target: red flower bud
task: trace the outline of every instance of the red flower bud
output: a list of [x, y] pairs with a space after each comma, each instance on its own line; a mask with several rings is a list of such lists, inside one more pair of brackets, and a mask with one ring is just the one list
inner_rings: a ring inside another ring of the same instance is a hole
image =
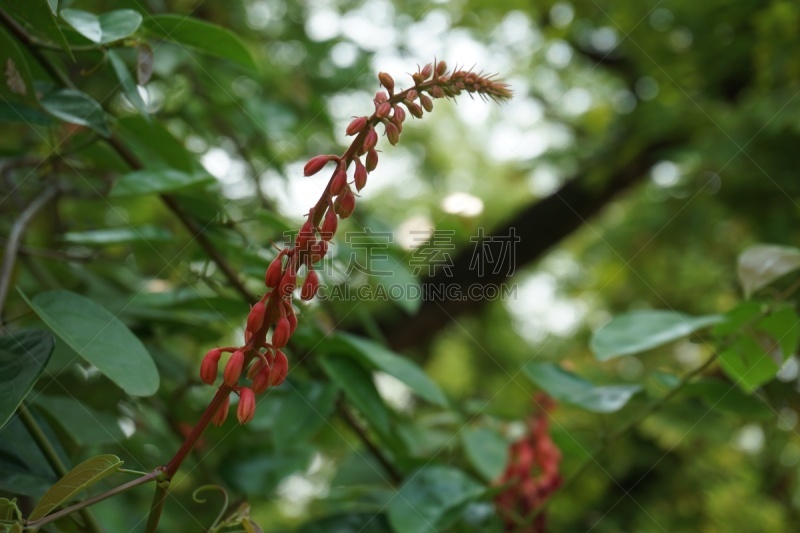
[[309, 270], [308, 274], [306, 278], [302, 287], [301, 294], [301, 299], [308, 301], [314, 298], [319, 287], [319, 281], [318, 276], [314, 270]]
[[296, 287], [296, 269], [290, 261], [289, 266], [284, 274], [279, 287], [279, 293], [281, 297], [286, 297], [291, 295], [294, 291]]
[[441, 98], [446, 96], [445, 92], [444, 91], [441, 87], [438, 86], [434, 86], [430, 88], [430, 94], [435, 98]]
[[399, 140], [399, 132], [397, 128], [393, 123], [390, 122], [385, 124], [385, 133], [389, 141], [392, 145], [396, 145]]
[[406, 97], [405, 99], [410, 102], [412, 102], [417, 99], [418, 95], [417, 91], [413, 89], [407, 92]]
[[281, 317], [276, 324], [272, 336], [272, 343], [274, 347], [279, 348], [286, 346], [291, 335], [289, 320], [285, 317]]
[[246, 326], [247, 330], [254, 334], [263, 326], [265, 311], [266, 307], [264, 301], [259, 301], [252, 307], [247, 319]]
[[378, 74], [378, 78], [381, 84], [388, 90], [390, 94], [393, 93], [395, 85], [392, 76], [384, 72], [381, 72]]
[[211, 349], [204, 357], [201, 363], [200, 372], [200, 376], [202, 381], [207, 384], [212, 385], [216, 379], [218, 371], [218, 365], [221, 355], [221, 349]]
[[389, 99], [388, 95], [383, 91], [378, 91], [375, 96], [374, 101], [377, 104], [383, 103]]
[[429, 64], [431, 63], [427, 64], [421, 69], [420, 73], [423, 77], [423, 79], [427, 79], [431, 76], [433, 72], [433, 68], [431, 64]]
[[394, 115], [393, 113], [395, 123], [401, 123], [405, 120], [406, 116], [405, 112], [402, 107], [398, 106], [400, 105], [395, 105], [393, 109], [394, 113]]
[[348, 125], [346, 133], [349, 137], [358, 133], [366, 126], [367, 122], [367, 117], [363, 116], [353, 119], [352, 122]]
[[309, 249], [309, 262], [313, 264], [318, 262], [322, 260], [326, 254], [328, 249], [328, 242], [324, 240], [319, 240], [321, 241], [317, 241], [313, 247]]
[[270, 383], [270, 376], [271, 372], [268, 367], [263, 367], [255, 376], [252, 381], [251, 386], [253, 390], [256, 394], [261, 394], [269, 387]]
[[333, 177], [331, 181], [330, 190], [331, 194], [335, 196], [339, 194], [347, 184], [347, 174], [344, 168], [340, 167], [336, 172]]
[[411, 75], [415, 85], [418, 85], [424, 82], [425, 80], [421, 73], [418, 72]]
[[237, 410], [237, 418], [240, 424], [245, 424], [253, 418], [255, 412], [256, 404], [254, 391], [246, 387], [242, 387], [239, 392], [239, 402]]
[[377, 166], [378, 162], [378, 156], [377, 151], [373, 149], [367, 152], [366, 163], [366, 168], [368, 172], [372, 172]]
[[285, 354], [281, 351], [277, 351], [274, 363], [271, 369], [270, 377], [272, 386], [278, 386], [284, 382], [288, 373], [288, 360]]
[[387, 101], [380, 103], [376, 108], [376, 116], [379, 118], [383, 118], [388, 116], [391, 111], [392, 107], [391, 103]]
[[[332, 209], [327, 209], [322, 225], [320, 233], [323, 240], [330, 241], [336, 232], [338, 225], [338, 218]], [[357, 158], [356, 161], [356, 183], [358, 183], [358, 166], [360, 162]]]
[[309, 242], [315, 240], [315, 228], [312, 221], [311, 213], [309, 213], [309, 217], [303, 225], [300, 230], [297, 237], [295, 245], [298, 249], [302, 250], [306, 250]]
[[217, 426], [222, 426], [226, 419], [228, 414], [230, 402], [229, 396], [228, 395], [218, 409], [214, 415], [212, 419], [212, 423]]
[[443, 61], [439, 61], [436, 67], [436, 72], [437, 76], [441, 76], [445, 74], [447, 70], [447, 66], [445, 62]]
[[264, 361], [261, 357], [257, 357], [255, 361], [249, 368], [246, 376], [248, 379], [252, 379], [265, 367]]
[[320, 155], [315, 157], [308, 161], [304, 168], [304, 176], [311, 176], [319, 172], [329, 161], [338, 159], [337, 156], [324, 155]]
[[361, 191], [367, 183], [367, 171], [366, 169], [359, 159], [355, 158], [355, 171], [354, 176], [355, 184], [357, 191]]
[[431, 98], [424, 94], [420, 94], [420, 102], [422, 106], [426, 111], [431, 112], [433, 109], [433, 103], [431, 99]]
[[377, 143], [378, 139], [377, 133], [373, 127], [370, 127], [367, 133], [363, 143], [363, 151], [368, 151], [374, 148]]
[[297, 327], [298, 323], [297, 317], [293, 309], [289, 303], [289, 311], [287, 311], [286, 317], [289, 323], [290, 327], [290, 335], [293, 335]]
[[226, 365], [223, 376], [225, 385], [231, 387], [235, 386], [238, 382], [243, 370], [244, 358], [244, 352], [240, 350], [236, 350], [231, 356]]
[[282, 269], [282, 258], [283, 252], [270, 263], [270, 264], [266, 272], [265, 279], [265, 285], [269, 288], [273, 288], [277, 286], [280, 281], [281, 277]]
[[334, 208], [337, 214], [343, 219], [349, 218], [355, 209], [355, 196], [349, 188], [340, 195], [334, 203]]
[[423, 118], [423, 113], [422, 108], [414, 102], [404, 102], [410, 114], [416, 118]]

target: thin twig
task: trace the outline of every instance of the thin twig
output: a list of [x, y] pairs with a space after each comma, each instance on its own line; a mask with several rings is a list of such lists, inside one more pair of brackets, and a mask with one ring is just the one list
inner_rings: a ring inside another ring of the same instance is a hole
[[337, 409], [339, 413], [353, 430], [372, 455], [377, 459], [391, 479], [393, 484], [398, 484], [402, 481], [403, 477], [402, 473], [398, 470], [372, 441], [366, 431], [346, 406], [341, 397], [337, 404]]

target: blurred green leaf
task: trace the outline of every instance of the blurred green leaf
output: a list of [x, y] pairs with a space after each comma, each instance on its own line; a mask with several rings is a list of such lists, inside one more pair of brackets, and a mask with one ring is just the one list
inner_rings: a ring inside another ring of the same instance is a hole
[[40, 101], [41, 106], [51, 115], [65, 122], [88, 127], [105, 137], [110, 137], [111, 133], [106, 118], [105, 112], [99, 103], [83, 92], [72, 89], [60, 89], [45, 94]]
[[117, 417], [110, 413], [98, 411], [69, 396], [52, 396], [39, 394], [33, 403], [50, 415], [52, 421], [60, 426], [78, 446], [96, 445], [122, 442], [126, 438], [119, 425]]
[[748, 394], [753, 393], [758, 387], [774, 378], [780, 368], [776, 362], [762, 347], [755, 339], [748, 335], [743, 335], [735, 341], [731, 347], [721, 353], [719, 357], [722, 368], [738, 387]]
[[53, 337], [45, 331], [27, 330], [20, 330], [0, 337], [0, 429], [6, 424], [22, 401], [28, 394], [46, 366], [54, 347]]
[[376, 514], [372, 512], [364, 512], [360, 513], [352, 512], [342, 512], [309, 521], [296, 530], [296, 533], [384, 533], [389, 530], [389, 526], [387, 522], [384, 514]]
[[196, 49], [202, 52], [227, 59], [254, 70], [256, 66], [249, 51], [236, 35], [226, 29], [213, 24], [190, 17], [175, 15], [156, 15], [145, 20], [145, 27], [151, 32], [161, 37]]
[[156, 159], [176, 170], [192, 174], [195, 170], [194, 158], [187, 150], [184, 145], [180, 142], [160, 123], [156, 121], [149, 121], [143, 116], [137, 115], [118, 119], [122, 139], [140, 149], [142, 158], [151, 163]]
[[159, 375], [151, 356], [136, 336], [121, 322], [105, 309], [87, 298], [71, 292], [62, 290], [55, 290], [40, 293], [31, 300], [23, 296], [30, 306], [55, 334], [63, 340], [76, 352], [129, 394], [136, 396], [148, 396], [155, 393], [159, 386]]
[[328, 419], [335, 407], [335, 398], [338, 392], [338, 386], [334, 384], [315, 381], [288, 381], [283, 386], [286, 390], [286, 394], [276, 415], [272, 435], [272, 439], [277, 449], [285, 449], [296, 443], [313, 435], [323, 426], [329, 423]]
[[769, 420], [775, 417], [775, 413], [765, 401], [753, 395], [746, 395], [735, 385], [719, 379], [702, 379], [685, 386], [682, 393], [687, 396], [699, 398], [711, 409], [727, 412], [735, 416], [747, 419]]
[[60, 13], [62, 19], [82, 35], [91, 41], [100, 44], [107, 44], [122, 39], [131, 35], [138, 29], [142, 22], [142, 15], [135, 10], [126, 9], [111, 11], [98, 15], [85, 11], [74, 9], [63, 9]]
[[792, 247], [764, 244], [758, 244], [747, 249], [738, 257], [737, 270], [738, 276], [746, 298], [750, 297], [753, 293], [791, 272], [800, 269], [800, 249]]
[[16, 499], [10, 500], [6, 498], [0, 498], [0, 521], [6, 521], [8, 522], [17, 520], [21, 518], [21, 514], [19, 509], [16, 504]]
[[505, 469], [509, 459], [509, 444], [499, 433], [488, 428], [483, 427], [469, 428], [462, 430], [461, 435], [465, 453], [470, 462], [481, 475], [486, 482], [497, 481]]
[[34, 30], [38, 34], [57, 45], [72, 55], [69, 44], [60, 29], [54, 15], [55, 11], [53, 5], [54, 0], [3, 0], [3, 7], [9, 10], [12, 15], [19, 20], [27, 22]]
[[367, 419], [371, 425], [379, 432], [384, 435], [388, 434], [390, 427], [390, 413], [374, 384], [371, 372], [365, 369], [354, 360], [347, 357], [334, 355], [320, 358], [319, 362], [326, 374], [343, 389], [346, 396]]
[[755, 328], [770, 334], [780, 346], [783, 353], [783, 360], [794, 354], [800, 340], [800, 317], [794, 309], [789, 307], [785, 307], [772, 313], [758, 321], [755, 325]]
[[35, 103], [36, 97], [32, 76], [26, 60], [16, 41], [4, 28], [0, 26], [0, 65], [3, 69], [4, 76], [0, 86], [0, 95], [10, 99], [21, 98]]
[[44, 517], [60, 505], [118, 470], [123, 463], [119, 458], [113, 455], [108, 454], [96, 456], [85, 461], [74, 468], [58, 481], [44, 494], [27, 519], [34, 520]]
[[247, 495], [260, 495], [273, 490], [279, 484], [281, 480], [295, 472], [301, 472], [306, 469], [314, 453], [314, 449], [300, 441], [296, 441], [295, 445], [279, 451], [269, 450], [262, 447], [251, 452], [247, 451], [237, 451], [224, 460], [220, 473], [227, 483], [236, 490]]
[[530, 380], [553, 397], [561, 401], [578, 406], [590, 411], [601, 413], [615, 412], [625, 406], [632, 396], [641, 390], [641, 385], [621, 385], [597, 386], [571, 373], [552, 363], [544, 363], [528, 362], [524, 368], [524, 372]]
[[482, 494], [485, 490], [483, 486], [458, 469], [437, 465], [431, 465], [411, 473], [398, 491], [397, 497], [392, 500], [388, 509], [389, 522], [396, 533], [422, 533], [442, 531], [456, 513]]
[[202, 173], [190, 174], [170, 169], [153, 169], [133, 172], [120, 177], [113, 186], [110, 196], [115, 197], [138, 196], [152, 194], [158, 194], [175, 191], [187, 188], [205, 185], [214, 181], [212, 176]]
[[50, 126], [55, 123], [51, 117], [43, 113], [38, 109], [22, 104], [5, 101], [0, 101], [0, 123], [24, 123], [29, 125]]
[[167, 229], [153, 226], [140, 226], [138, 227], [125, 227], [79, 232], [68, 232], [62, 235], [62, 240], [68, 243], [86, 245], [90, 246], [94, 245], [99, 246], [123, 244], [139, 242], [164, 242], [169, 241], [173, 238], [173, 234]]
[[596, 331], [592, 336], [590, 346], [598, 360], [604, 361], [625, 355], [640, 353], [688, 336], [697, 331], [721, 321], [722, 317], [718, 315], [711, 315], [696, 317], [671, 311], [655, 310], [629, 312], [615, 317], [607, 324]]
[[113, 69], [123, 89], [125, 95], [130, 102], [134, 105], [141, 115], [145, 117], [149, 120], [149, 115], [144, 101], [134, 80], [130, 71], [125, 63], [116, 51], [110, 49], [107, 53]]

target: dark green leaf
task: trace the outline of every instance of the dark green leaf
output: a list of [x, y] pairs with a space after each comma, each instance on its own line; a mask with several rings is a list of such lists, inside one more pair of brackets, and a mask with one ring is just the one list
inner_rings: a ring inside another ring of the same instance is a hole
[[384, 533], [389, 531], [389, 526], [384, 515], [371, 512], [363, 512], [361, 513], [350, 512], [335, 514], [323, 517], [304, 524], [295, 533]]
[[53, 350], [54, 344], [52, 336], [44, 331], [22, 330], [0, 337], [0, 429], [6, 424], [22, 401], [29, 392], [44, 369]]
[[247, 495], [262, 495], [272, 490], [279, 484], [281, 480], [295, 472], [301, 472], [306, 469], [314, 454], [314, 449], [302, 443], [278, 452], [263, 449], [259, 449], [255, 452], [244, 452], [238, 451], [224, 459], [224, 466], [221, 470], [221, 475], [230, 486], [240, 492]]
[[53, 4], [54, 0], [3, 0], [3, 7], [7, 9], [19, 20], [27, 22], [34, 30], [37, 34], [60, 46], [71, 55], [71, 50], [67, 41], [60, 29], [54, 15]]
[[272, 439], [277, 449], [283, 449], [309, 437], [326, 424], [335, 406], [335, 398], [339, 388], [333, 384], [314, 381], [308, 382], [299, 382], [291, 381], [286, 383], [286, 395], [275, 418]]
[[23, 295], [31, 307], [59, 338], [63, 340], [76, 352], [129, 394], [136, 396], [148, 396], [155, 393], [159, 386], [159, 376], [152, 358], [137, 337], [111, 313], [91, 300], [69, 291], [57, 290], [40, 293], [30, 301]]
[[719, 357], [722, 368], [738, 387], [749, 394], [755, 391], [758, 387], [774, 378], [780, 368], [774, 359], [766, 353], [760, 344], [750, 336], [746, 335], [741, 337], [729, 348], [721, 353]]
[[74, 468], [63, 477], [47, 491], [30, 514], [29, 520], [34, 520], [44, 517], [63, 503], [69, 500], [84, 490], [117, 471], [122, 464], [121, 460], [116, 456], [108, 454], [94, 457], [85, 461]]
[[487, 428], [479, 427], [475, 428], [466, 428], [461, 435], [466, 455], [470, 462], [486, 481], [491, 482], [497, 480], [503, 472], [509, 459], [509, 446], [505, 439], [497, 432]]
[[390, 504], [388, 511], [389, 521], [395, 533], [434, 533], [445, 528], [449, 517], [478, 497], [484, 492], [484, 487], [458, 469], [437, 465], [433, 465], [414, 472], [407, 479]]
[[552, 363], [543, 363], [529, 362], [524, 366], [524, 371], [528, 378], [549, 394], [558, 400], [578, 406], [593, 412], [606, 413], [614, 412], [624, 407], [633, 395], [642, 389], [640, 385], [625, 385], [597, 386], [571, 373]]
[[598, 360], [604, 361], [624, 355], [640, 353], [688, 336], [694, 332], [721, 321], [722, 317], [715, 315], [695, 317], [671, 311], [654, 310], [632, 312], [618, 316], [594, 333], [591, 339], [590, 346]]
[[65, 21], [82, 35], [91, 41], [100, 44], [110, 43], [127, 37], [134, 33], [142, 23], [142, 16], [137, 11], [126, 9], [104, 13], [98, 16], [86, 11], [74, 9], [63, 9], [60, 14]]
[[68, 232], [64, 234], [62, 238], [64, 242], [75, 244], [104, 246], [102, 245], [109, 245], [124, 244], [138, 242], [155, 242], [153, 241], [165, 242], [170, 240], [174, 237], [168, 229], [151, 226], [135, 227], [116, 228], [81, 232]]
[[117, 52], [110, 50], [108, 53], [108, 57], [117, 77], [121, 84], [126, 97], [136, 108], [142, 116], [149, 118], [146, 105], [131, 74], [127, 66]]
[[140, 157], [150, 162], [155, 158], [171, 168], [188, 173], [194, 172], [196, 167], [192, 156], [181, 142], [177, 140], [163, 125], [155, 121], [149, 121], [141, 116], [131, 116], [120, 119], [118, 123], [122, 130], [121, 135], [126, 142], [141, 150]]
[[739, 279], [742, 285], [745, 297], [749, 297], [758, 290], [768, 285], [787, 274], [800, 268], [800, 248], [763, 244], [758, 244], [747, 249], [738, 257], [737, 271]]
[[320, 358], [319, 362], [323, 369], [330, 378], [340, 386], [348, 398], [378, 432], [384, 435], [388, 434], [390, 427], [390, 414], [383, 400], [380, 396], [374, 384], [371, 373], [358, 364], [355, 360], [342, 356], [334, 355]]
[[[0, 431], [0, 473], [0, 490], [8, 493], [39, 498], [55, 482], [57, 478], [46, 458], [16, 413]], [[48, 441], [53, 446], [57, 456], [66, 464], [70, 463], [55, 433], [46, 421], [34, 409], [31, 413]]]
[[72, 397], [38, 395], [33, 403], [50, 415], [53, 422], [61, 426], [74, 442], [79, 446], [99, 444], [119, 443], [126, 438], [119, 426], [117, 417], [107, 412], [101, 412], [83, 404]]
[[9, 522], [21, 519], [21, 514], [16, 504], [16, 499], [12, 500], [5, 498], [0, 498], [0, 521], [4, 521]]
[[50, 126], [55, 123], [51, 117], [43, 113], [38, 109], [22, 104], [5, 101], [0, 101], [0, 123], [24, 123], [29, 125]]
[[145, 27], [153, 33], [161, 37], [196, 49], [202, 52], [230, 60], [249, 68], [255, 69], [255, 64], [249, 51], [236, 35], [224, 28], [194, 18], [176, 15], [156, 15], [148, 18], [145, 22]]
[[104, 137], [110, 137], [111, 133], [108, 126], [105, 113], [101, 105], [85, 93], [71, 89], [62, 89], [46, 93], [39, 102], [48, 113], [57, 118], [68, 123], [89, 127]]
[[380, 344], [349, 334], [342, 333], [336, 336], [345, 343], [350, 349], [348, 353], [370, 367], [378, 369], [394, 377], [407, 385], [421, 397], [437, 405], [445, 407], [449, 404], [447, 399], [437, 385], [413, 362], [392, 352]]
[[4, 28], [0, 27], [0, 70], [3, 74], [2, 83], [0, 83], [0, 95], [12, 98], [19, 98], [34, 102], [37, 101], [32, 76], [25, 58], [16, 41]]
[[753, 395], [746, 395], [734, 385], [719, 379], [703, 379], [684, 386], [683, 395], [700, 398], [710, 409], [723, 411], [744, 419], [752, 419], [767, 420], [775, 417], [775, 413], [765, 401]]
[[153, 170], [144, 170], [130, 173], [120, 177], [113, 186], [111, 193], [112, 197], [134, 196], [165, 193], [203, 185], [213, 182], [214, 178], [210, 175], [201, 173], [195, 174], [190, 174], [170, 169], [155, 169]]
[[800, 318], [795, 310], [789, 307], [785, 307], [774, 312], [758, 321], [755, 326], [755, 328], [770, 334], [780, 346], [783, 353], [783, 359], [785, 359], [794, 353], [800, 340]]

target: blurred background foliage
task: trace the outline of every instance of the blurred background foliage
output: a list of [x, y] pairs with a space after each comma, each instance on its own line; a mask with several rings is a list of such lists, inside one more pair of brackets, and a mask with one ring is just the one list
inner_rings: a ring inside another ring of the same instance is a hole
[[[683, 341], [647, 354], [598, 363], [588, 349], [589, 333], [625, 310], [656, 308], [702, 314], [728, 311], [741, 298], [734, 264], [739, 253], [752, 242], [798, 243], [797, 151], [800, 135], [800, 5], [790, 1], [573, 1], [474, 0], [438, 1], [118, 0], [112, 8], [189, 15], [229, 29], [245, 43], [256, 64], [251, 68], [144, 34], [153, 49], [153, 75], [141, 93], [152, 123], [141, 117], [100, 52], [44, 52], [116, 117], [112, 128], [148, 165], [212, 174], [216, 183], [175, 194], [255, 294], [260, 292], [272, 241], [281, 242], [316, 200], [326, 178], [302, 178], [302, 165], [312, 154], [341, 152], [350, 116], [369, 114], [378, 71], [390, 72], [402, 88], [416, 66], [437, 59], [499, 74], [515, 91], [514, 100], [500, 107], [462, 97], [457, 104], [440, 101], [424, 121], [408, 121], [398, 147], [382, 146], [381, 160], [345, 229], [393, 232], [388, 264], [399, 280], [410, 280], [415, 231], [452, 230], [456, 250], [469, 250], [480, 227], [503, 235], [513, 214], [530, 213], [528, 232], [543, 237], [566, 222], [535, 207], [572, 182], [591, 195], [626, 175], [618, 194], [599, 198], [576, 229], [529, 254], [516, 267], [514, 298], [470, 306], [430, 334], [405, 338], [402, 352], [424, 367], [453, 403], [449, 412], [411, 397], [409, 390], [385, 375], [377, 376], [378, 390], [392, 409], [397, 431], [390, 437], [373, 433], [382, 448], [405, 453], [404, 466], [462, 461], [456, 433], [464, 423], [496, 425], [512, 435], [532, 409], [533, 384], [519, 371], [527, 361], [558, 361], [594, 382], [643, 384], [646, 390], [618, 413], [602, 415], [561, 404], [552, 414], [551, 428], [567, 474], [663, 386], [654, 375], [679, 375], [699, 365], [710, 352], [702, 343]], [[208, 348], [240, 339], [247, 305], [156, 195], [109, 197], [116, 177], [129, 169], [91, 130], [59, 124], [35, 109], [23, 125], [5, 102], [0, 110], [0, 152], [3, 177], [0, 229], [5, 236], [21, 210], [45, 185], [60, 184], [58, 201], [38, 216], [26, 234], [14, 282], [27, 294], [63, 287], [91, 298], [121, 318], [147, 346], [161, 371], [161, 388], [156, 396], [133, 399], [84, 364], [75, 365], [68, 347], [58, 344], [32, 406], [72, 459], [113, 452], [143, 471], [168, 460], [211, 395], [196, 379], [200, 357]], [[793, 357], [756, 398], [743, 395], [730, 409], [711, 409], [700, 397], [681, 395], [620, 441], [549, 507], [552, 531], [792, 531], [800, 516], [797, 362]], [[163, 528], [211, 523], [218, 508], [191, 501], [192, 488], [210, 481], [224, 484], [265, 530], [347, 531], [313, 521], [335, 514], [379, 511], [392, 492], [336, 409], [317, 359], [332, 349], [322, 333], [334, 328], [387, 336], [419, 319], [420, 302], [324, 302], [304, 306], [291, 390], [280, 389], [262, 399], [252, 425], [212, 428], [174, 484]], [[95, 506], [97, 516], [112, 532], [134, 529], [148, 509], [150, 492], [140, 490]], [[3, 317], [15, 327], [39, 324], [13, 289]], [[340, 283], [351, 252], [341, 233], [327, 280]], [[58, 5], [102, 14], [108, 2], [61, 0]], [[27, 495], [35, 498], [52, 479], [31, 474]], [[65, 39], [79, 47], [88, 41], [66, 28]], [[386, 283], [385, 279], [356, 275], [350, 283]], [[135, 49], [122, 48], [118, 55], [133, 66]], [[61, 153], [33, 169], [21, 159], [38, 159]], [[49, 79], [30, 58], [35, 80]], [[386, 527], [383, 516], [369, 524], [378, 532]]]

